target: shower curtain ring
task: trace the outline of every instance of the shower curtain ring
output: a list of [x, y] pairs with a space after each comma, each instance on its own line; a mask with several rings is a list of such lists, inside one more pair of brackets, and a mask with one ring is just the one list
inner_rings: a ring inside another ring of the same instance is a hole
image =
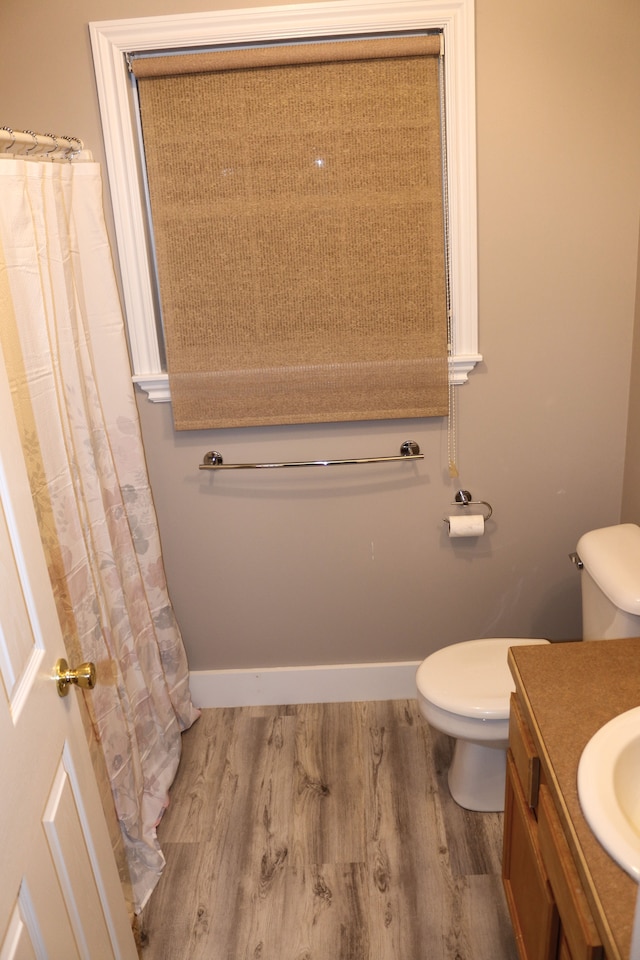
[[62, 135], [61, 138], [67, 142], [69, 146], [65, 154], [65, 159], [71, 160], [79, 153], [80, 153], [84, 146], [83, 141], [77, 137]]
[[50, 133], [43, 135], [54, 141], [54, 145], [48, 150], [46, 152], [45, 156], [47, 157], [61, 149], [58, 139], [57, 135]]
[[2, 126], [0, 129], [6, 131], [10, 134], [11, 138], [11, 143], [7, 148], [5, 152], [10, 152], [13, 148], [16, 142], [16, 138], [13, 129], [7, 126]]
[[33, 131], [29, 130], [25, 130], [24, 132], [29, 135], [33, 138], [34, 142], [33, 146], [25, 151], [25, 155], [30, 155], [38, 146], [38, 137]]

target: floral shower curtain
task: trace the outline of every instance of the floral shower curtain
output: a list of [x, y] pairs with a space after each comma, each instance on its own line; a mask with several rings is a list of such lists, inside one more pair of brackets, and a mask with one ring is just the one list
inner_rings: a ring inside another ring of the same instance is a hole
[[120, 832], [115, 847], [125, 890], [135, 914], [141, 910], [159, 878], [165, 861], [155, 834], [180, 757], [181, 733], [199, 716], [191, 701], [185, 652], [167, 592], [156, 519], [147, 475], [125, 343], [122, 318], [103, 216], [100, 166], [93, 162], [48, 162], [0, 156], [0, 330], [35, 503], [70, 662], [95, 661], [99, 680], [94, 690], [84, 694], [89, 720], [87, 727], [98, 778], [108, 779]]

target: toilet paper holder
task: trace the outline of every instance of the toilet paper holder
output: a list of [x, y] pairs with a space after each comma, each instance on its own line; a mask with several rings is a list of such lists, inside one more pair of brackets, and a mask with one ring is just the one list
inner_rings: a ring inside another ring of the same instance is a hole
[[[491, 517], [493, 512], [493, 507], [486, 501], [482, 500], [474, 501], [471, 493], [467, 490], [459, 489], [455, 495], [452, 505], [463, 507], [476, 506], [484, 506], [487, 511], [484, 517], [485, 524]], [[448, 517], [444, 517], [443, 522], [448, 523]]]

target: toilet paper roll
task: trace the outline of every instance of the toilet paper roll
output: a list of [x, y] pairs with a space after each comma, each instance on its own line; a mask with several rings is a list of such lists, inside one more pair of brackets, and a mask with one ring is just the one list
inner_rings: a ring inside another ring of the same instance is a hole
[[470, 538], [482, 536], [484, 533], [484, 515], [475, 515], [453, 516], [448, 517], [449, 533], [449, 538]]

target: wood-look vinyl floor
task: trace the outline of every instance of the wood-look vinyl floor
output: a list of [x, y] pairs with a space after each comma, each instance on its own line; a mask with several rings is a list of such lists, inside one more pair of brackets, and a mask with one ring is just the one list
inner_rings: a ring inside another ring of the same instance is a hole
[[141, 918], [144, 960], [518, 960], [500, 880], [502, 814], [469, 813], [452, 802], [445, 782], [452, 741], [427, 727], [412, 700], [251, 708], [207, 709], [184, 737], [181, 766], [171, 792], [171, 803], [157, 831], [167, 860], [166, 869]]

